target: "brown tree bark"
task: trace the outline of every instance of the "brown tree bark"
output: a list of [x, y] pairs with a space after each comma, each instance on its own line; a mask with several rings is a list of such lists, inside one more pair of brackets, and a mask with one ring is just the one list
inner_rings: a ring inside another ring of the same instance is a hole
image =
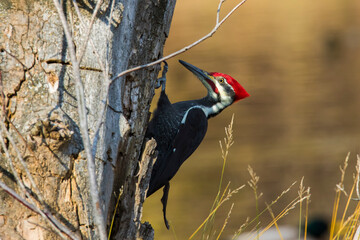
[[[1, 137], [4, 141], [0, 163], [0, 180], [14, 189], [21, 197], [45, 211], [49, 211], [56, 219], [76, 236], [85, 239], [92, 237], [98, 238], [94, 221], [89, 188], [87, 161], [79, 128], [76, 88], [72, 63], [69, 56], [68, 45], [58, 13], [50, 1], [15, 0], [5, 0], [0, 3], [0, 41], [1, 53], [0, 57], [1, 89], [3, 93], [1, 99], [2, 122]], [[107, 226], [110, 224], [119, 191], [123, 189], [112, 236], [117, 239], [153, 239], [153, 229], [147, 224], [141, 224], [142, 205], [154, 155], [155, 143], [151, 140], [144, 145], [145, 152], [139, 161], [143, 145], [144, 135], [149, 117], [149, 108], [154, 92], [154, 86], [160, 67], [159, 65], [134, 72], [113, 82], [106, 96], [109, 82], [105, 81], [104, 70], [100, 63], [109, 67], [109, 78], [128, 68], [157, 60], [162, 56], [163, 47], [169, 31], [175, 0], [127, 0], [114, 2], [105, 0], [101, 5], [90, 34], [90, 39], [80, 65], [81, 78], [85, 91], [87, 117], [91, 142], [95, 136], [96, 127], [101, 121], [96, 152], [96, 171], [102, 207]], [[0, 239], [58, 239], [59, 235], [43, 217], [25, 207], [4, 191], [0, 191]], [[78, 4], [85, 26], [89, 26], [96, 2], [90, 1], [67, 1], [63, 0], [62, 4], [72, 35], [78, 57], [84, 47], [87, 27], [83, 28], [74, 4]], [[101, 115], [104, 104], [108, 104], [104, 116]], [[21, 182], [27, 190], [21, 189]]]

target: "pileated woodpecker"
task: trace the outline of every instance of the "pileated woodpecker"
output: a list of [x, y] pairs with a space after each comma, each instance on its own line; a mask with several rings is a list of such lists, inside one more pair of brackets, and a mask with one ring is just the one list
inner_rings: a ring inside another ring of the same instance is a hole
[[207, 119], [215, 116], [233, 103], [249, 96], [245, 89], [232, 77], [223, 73], [213, 72], [209, 73], [181, 60], [178, 61], [194, 74], [203, 84], [206, 88], [208, 92], [207, 96], [201, 99], [195, 100], [184, 101], [171, 104], [165, 92], [165, 87], [167, 66], [166, 61], [162, 76], [159, 80], [159, 86], [162, 85], [162, 91], [155, 111], [153, 117], [149, 123], [146, 135], [147, 139], [153, 137], [157, 143], [158, 156], [153, 168], [148, 190], [147, 197], [148, 197], [159, 189], [164, 187], [161, 201], [163, 205], [163, 214], [165, 225], [169, 230], [169, 225], [166, 216], [166, 208], [169, 190], [170, 186], [169, 182], [174, 176], [182, 164], [198, 147], [206, 134], [207, 128]]

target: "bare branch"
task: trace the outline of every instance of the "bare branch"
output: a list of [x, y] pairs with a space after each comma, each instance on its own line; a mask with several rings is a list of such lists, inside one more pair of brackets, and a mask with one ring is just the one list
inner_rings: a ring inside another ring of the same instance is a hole
[[[92, 154], [93, 158], [95, 158], [97, 149], [97, 145], [101, 126], [103, 123], [102, 119], [103, 119], [106, 109], [107, 105], [107, 101], [106, 101], [108, 94], [109, 89], [110, 88], [106, 87], [105, 98], [102, 102], [103, 106], [99, 115], [95, 129], [95, 132], [92, 147]], [[107, 83], [110, 81], [108, 73], [108, 61], [106, 58], [106, 66], [102, 63], [100, 55], [96, 48], [94, 43], [92, 39], [90, 38], [89, 40], [92, 47], [97, 58], [98, 63], [103, 73], [104, 78]], [[84, 29], [86, 28], [85, 23], [82, 16], [78, 6], [76, 0], [73, 0], [73, 4], [76, 12], [80, 20], [81, 25]], [[115, 0], [113, 2], [111, 8], [110, 15], [110, 19], [112, 18], [112, 14]], [[109, 25], [110, 25], [111, 21], [109, 19]], [[110, 27], [109, 26], [108, 32], [110, 31]], [[90, 24], [89, 29], [91, 26]]]
[[[214, 27], [208, 34], [191, 44], [177, 51], [159, 59], [155, 61], [126, 70], [120, 73], [111, 79], [111, 84], [116, 80], [121, 77], [129, 73], [137, 70], [155, 65], [167, 60], [187, 51], [188, 50], [194, 47], [205, 40], [211, 37], [217, 30], [233, 13], [236, 10], [247, 1], [243, 0], [235, 6], [224, 18], [220, 21], [217, 19], [216, 23]], [[218, 12], [217, 17], [218, 18], [219, 17], [220, 9], [224, 0], [220, 0], [219, 6], [217, 12]]]
[[[53, 0], [55, 6], [58, 12], [68, 44], [76, 88], [77, 99], [79, 115], [79, 123], [83, 142], [87, 158], [90, 189], [93, 207], [94, 221], [97, 228], [100, 239], [106, 239], [106, 234], [105, 223], [97, 186], [94, 157], [96, 152], [96, 147], [98, 139], [99, 129], [101, 128], [103, 116], [106, 110], [106, 105], [107, 99], [104, 100], [104, 106], [99, 117], [96, 127], [93, 145], [91, 145], [89, 134], [85, 104], [85, 98], [80, 73], [79, 65], [85, 53], [87, 45], [90, 38], [90, 43], [95, 47], [90, 37], [92, 27], [101, 4], [102, 0], [98, 1], [93, 13], [91, 19], [85, 38], [86, 39], [84, 45], [81, 49], [77, 59], [72, 36], [63, 9], [58, 0]], [[220, 0], [218, 11], [216, 24], [211, 32], [210, 32], [202, 38], [187, 46], [180, 50], [153, 62], [126, 70], [122, 72], [110, 80], [108, 76], [108, 63], [105, 67], [101, 62], [100, 64], [108, 84], [105, 96], [108, 97], [109, 88], [114, 81], [120, 77], [130, 72], [154, 65], [178, 55], [186, 51], [212, 36], [227, 18], [239, 7], [247, 0], [243, 0], [235, 7], [223, 18], [220, 21], [220, 11], [222, 4], [226, 0]], [[77, 8], [76, 0], [73, 0], [75, 8], [83, 25], [85, 24], [81, 19], [80, 11]], [[99, 59], [99, 55], [95, 49], [95, 53]]]
[[39, 213], [36, 206], [28, 202], [20, 196], [12, 189], [6, 185], [6, 184], [1, 181], [0, 182], [0, 188], [1, 188], [11, 196], [26, 207], [31, 210], [37, 213]]
[[[90, 41], [91, 44], [95, 53], [99, 66], [100, 64], [100, 69], [101, 69], [103, 73], [105, 78], [107, 77], [105, 71], [105, 67], [102, 62], [98, 51], [97, 50], [94, 43], [92, 39], [91, 38], [87, 41]], [[76, 12], [80, 21], [81, 25], [81, 28], [82, 26], [85, 31], [86, 29], [85, 23], [84, 21], [81, 13], [77, 4], [77, 1], [75, 0], [73, 0], [73, 4]], [[87, 46], [84, 46], [84, 51], [86, 50], [85, 47]], [[91, 25], [90, 25], [89, 28], [93, 26]], [[80, 64], [80, 61], [79, 62]]]
[[[17, 183], [20, 187], [25, 196], [32, 202], [30, 203], [24, 200], [25, 201], [20, 201], [21, 197], [15, 193], [15, 191], [8, 187], [3, 183], [1, 182], [0, 188], [2, 188], [9, 194], [31, 210], [35, 211], [42, 216], [59, 235], [61, 238], [66, 239], [62, 232], [72, 239], [79, 239], [78, 237], [74, 237], [71, 231], [55, 219], [46, 209], [43, 211], [38, 208], [26, 188], [17, 172], [14, 167], [13, 162], [7, 147], [6, 147], [3, 135], [5, 133], [11, 144], [18, 154], [20, 162], [21, 162], [29, 179], [38, 198], [43, 207], [46, 206], [44, 202], [41, 194], [31, 175], [27, 166], [17, 148], [10, 134], [6, 128], [4, 122], [1, 120], [0, 123], [1, 130], [0, 135], [0, 142], [5, 154], [13, 174]], [[1, 119], [4, 119], [5, 119], [4, 113], [1, 111]]]
[[217, 26], [216, 31], [220, 26], [220, 25], [224, 23], [233, 13], [235, 11], [242, 5], [247, 1], [245, 0], [243, 0], [235, 6], [221, 21], [217, 24]]
[[[108, 86], [105, 91], [106, 91], [104, 95], [106, 97], [101, 102], [103, 105], [99, 115], [99, 120], [98, 118], [97, 123], [94, 132], [95, 132], [92, 147], [92, 152], [93, 158], [95, 158], [97, 149], [97, 145], [99, 137], [100, 128], [103, 123], [102, 119], [104, 117], [107, 106], [107, 98], [109, 90]], [[106, 60], [105, 67], [101, 59], [99, 52], [98, 52], [92, 39], [90, 38], [89, 40], [92, 47], [97, 58], [98, 63], [103, 73], [104, 78], [107, 86], [110, 81], [109, 76], [109, 67], [108, 58], [106, 58]], [[77, 0], [73, 0], [73, 4], [76, 12], [79, 18], [81, 25], [85, 30], [86, 28], [85, 23], [83, 19], [82, 15], [77, 4]], [[107, 32], [107, 35], [110, 33], [111, 21], [115, 3], [115, 1], [112, 1], [109, 17]], [[107, 37], [107, 43], [109, 43], [109, 38]], [[93, 26], [90, 23], [89, 29]], [[90, 34], [89, 30], [88, 34]], [[96, 7], [95, 10], [96, 12]]]
[[[0, 124], [2, 132], [4, 133], [11, 144], [17, 155], [17, 158], [23, 167], [24, 170], [26, 174], [26, 176], [29, 180], [38, 198], [43, 205], [44, 203], [44, 201], [40, 192], [28, 168], [26, 163], [23, 158], [14, 140], [8, 130], [7, 130], [3, 121], [0, 121]], [[8, 156], [9, 162], [11, 166], [12, 164], [12, 162], [10, 156]], [[1, 133], [1, 139], [3, 142], [3, 136]], [[7, 152], [7, 149], [3, 145], [4, 151], [6, 150]], [[13, 173], [15, 174], [14, 169], [12, 169]], [[5, 116], [2, 116], [2, 118], [5, 118]], [[3, 113], [0, 114], [3, 115]]]
[[[80, 64], [85, 53], [86, 49], [89, 39], [94, 22], [97, 14], [103, 1], [104, 0], [98, 0], [91, 18], [87, 33], [85, 39], [84, 45], [80, 53], [78, 60], [79, 64]], [[75, 4], [74, 5], [76, 4], [76, 0], [75, 0]]]
[[220, 0], [219, 3], [218, 10], [217, 8], [217, 13], [216, 24], [220, 23], [219, 22], [220, 16], [220, 12], [222, 4], [226, 1], [224, 0]]
[[69, 30], [68, 24], [64, 13], [62, 7], [58, 1], [59, 0], [53, 0], [55, 6], [58, 12], [64, 31], [67, 41], [69, 49], [70, 57], [72, 62], [72, 66], [74, 77], [76, 84], [76, 91], [78, 108], [80, 129], [83, 142], [86, 154], [90, 187], [90, 192], [92, 200], [94, 219], [95, 225], [96, 225], [99, 237], [102, 240], [107, 240], [106, 233], [105, 220], [103, 215], [103, 211], [100, 200], [96, 177], [95, 166], [95, 162], [93, 156], [92, 156], [90, 139], [88, 131], [88, 125], [86, 111], [84, 91], [81, 79], [79, 65], [76, 55], [73, 39]]
[[1, 132], [0, 137], [0, 142], [4, 152], [9, 164], [11, 170], [15, 178], [16, 182], [17, 182], [24, 193], [25, 194], [27, 194], [26, 188], [25, 187], [17, 172], [15, 170], [12, 159], [7, 148], [5, 144], [4, 138]]
[[74, 236], [73, 232], [63, 225], [57, 220], [55, 218], [49, 211], [45, 210], [43, 211], [37, 207], [37, 206], [30, 203], [17, 194], [16, 192], [1, 181], [0, 182], [0, 188], [1, 188], [7, 193], [20, 203], [32, 211], [43, 216], [58, 233], [63, 239], [68, 239], [62, 234], [64, 234], [71, 239], [76, 240], [80, 240], [79, 236]]
[[102, 118], [103, 120], [104, 114], [105, 115], [108, 104], [108, 95], [110, 88], [109, 67], [110, 66], [109, 61], [109, 47], [110, 41], [111, 25], [115, 3], [115, 1], [112, 1], [109, 16], [107, 32], [106, 40], [107, 44], [106, 51], [107, 49], [105, 67], [104, 73], [105, 71], [105, 81], [107, 86], [105, 91], [106, 91], [104, 95], [105, 97], [101, 102], [103, 105], [100, 112], [95, 129], [94, 139], [93, 140], [92, 152], [94, 159], [96, 154], [97, 149], [97, 145], [99, 138], [100, 129], [103, 123]]

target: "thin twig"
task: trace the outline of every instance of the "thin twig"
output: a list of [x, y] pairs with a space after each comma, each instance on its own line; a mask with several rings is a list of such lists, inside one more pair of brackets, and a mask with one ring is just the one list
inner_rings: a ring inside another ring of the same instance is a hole
[[30, 203], [24, 199], [13, 190], [0, 180], [0, 188], [2, 189], [20, 203], [26, 207], [30, 210], [38, 214], [39, 214], [45, 218], [58, 233], [63, 239], [68, 239], [62, 234], [64, 234], [71, 239], [76, 240], [80, 240], [80, 238], [76, 236], [74, 236], [73, 232], [63, 225], [57, 220], [55, 219], [51, 213], [46, 210], [42, 211], [37, 206]]
[[[20, 187], [26, 196], [27, 192], [26, 189], [22, 181], [14, 167], [12, 159], [8, 150], [5, 144], [4, 138], [2, 132], [0, 134], [0, 143], [7, 159], [11, 170], [17, 183]], [[32, 200], [31, 197], [30, 199]]]
[[35, 153], [31, 148], [28, 143], [25, 139], [24, 137], [16, 127], [12, 121], [6, 116], [6, 120], [7, 120], [11, 127], [16, 133], [20, 139], [24, 144], [26, 148], [32, 155], [35, 159], [36, 161], [40, 161], [39, 160]]
[[[100, 101], [103, 105], [99, 115], [95, 129], [94, 137], [92, 145], [92, 154], [93, 158], [95, 158], [97, 149], [97, 145], [99, 138], [100, 129], [103, 122], [102, 120], [105, 114], [105, 113], [107, 106], [107, 100], [109, 89], [109, 87], [105, 87], [105, 99], [102, 101]], [[102, 63], [100, 55], [94, 44], [93, 40], [90, 38], [89, 40], [92, 47], [96, 56], [98, 62], [103, 73], [104, 78], [106, 83], [110, 83], [109, 74], [108, 76], [109, 68], [108, 60], [106, 57], [106, 66]], [[76, 12], [80, 21], [81, 25], [85, 30], [86, 27], [82, 15], [77, 4], [77, 0], [73, 0], [73, 4]], [[115, 1], [113, 1], [111, 8], [110, 14], [110, 18], [111, 20]], [[110, 25], [111, 21], [109, 19], [109, 25]], [[110, 27], [108, 29], [108, 31], [110, 31]]]
[[[37, 210], [36, 212], [40, 214], [50, 225], [58, 234], [58, 235], [64, 239], [68, 239], [61, 233], [64, 233], [72, 239], [79, 239], [73, 236], [72, 232], [66, 227], [56, 220], [46, 209], [43, 211], [38, 208], [32, 198], [14, 167], [13, 162], [7, 147], [6, 147], [3, 134], [5, 133], [13, 147], [16, 151], [18, 155], [19, 160], [22, 164], [24, 168], [28, 178], [29, 178], [34, 190], [37, 195], [37, 197], [44, 208], [46, 206], [44, 201], [38, 188], [33, 179], [27, 166], [17, 148], [10, 134], [6, 128], [3, 120], [1, 120], [0, 123], [1, 130], [0, 133], [0, 142], [5, 154], [9, 164], [11, 170], [15, 178], [16, 182], [19, 186], [26, 197], [31, 201], [30, 205], [35, 207]], [[15, 191], [10, 188], [6, 186], [2, 188], [7, 192], [14, 197]], [[0, 112], [1, 118], [5, 120], [4, 112]], [[25, 206], [27, 205], [22, 202]]]
[[88, 131], [88, 127], [86, 111], [84, 91], [81, 79], [79, 66], [79, 62], [77, 61], [75, 49], [73, 41], [63, 9], [58, 0], [53, 0], [55, 6], [58, 12], [64, 31], [69, 49], [70, 57], [72, 62], [72, 66], [74, 77], [76, 84], [76, 89], [79, 119], [80, 130], [86, 154], [88, 170], [88, 175], [90, 186], [90, 192], [92, 200], [94, 219], [95, 225], [96, 225], [99, 237], [102, 240], [106, 240], [107, 233], [106, 235], [105, 219], [104, 219], [102, 206], [100, 200], [96, 177], [95, 166], [95, 162], [92, 156], [90, 139]]
[[[137, 70], [155, 65], [167, 60], [187, 51], [205, 40], [211, 37], [224, 22], [231, 16], [233, 12], [246, 2], [246, 0], [243, 0], [238, 4], [220, 21], [216, 20], [216, 24], [214, 27], [208, 34], [191, 44], [177, 51], [159, 59], [155, 61], [126, 70], [120, 73], [111, 79], [111, 84], [116, 80], [121, 77], [129, 73]], [[222, 4], [219, 4], [219, 7], [217, 11], [219, 13], [221, 9], [220, 9]], [[221, 3], [224, 0], [220, 0]]]
[[[89, 179], [93, 206], [94, 210], [94, 219], [99, 231], [99, 235], [101, 239], [106, 239], [106, 233], [104, 221], [104, 217], [102, 213], [96, 179], [95, 170], [95, 164], [93, 156], [94, 150], [92, 151], [87, 125], [84, 93], [80, 75], [79, 66], [85, 51], [86, 47], [91, 31], [93, 23], [100, 5], [101, 0], [98, 3], [95, 8], [88, 30], [84, 47], [80, 53], [79, 59], [77, 59], [72, 37], [62, 8], [57, 0], [53, 0], [63, 26], [69, 49], [75, 80], [77, 84], [76, 90], [78, 102], [78, 107], [80, 122], [80, 126], [88, 164]], [[154, 65], [171, 58], [192, 48], [213, 35], [217, 30], [232, 13], [243, 4], [247, 0], [243, 0], [237, 5], [220, 21], [217, 18], [217, 23], [210, 33], [209, 33], [202, 38], [196, 41], [192, 44], [180, 50], [158, 60], [151, 63], [132, 68], [124, 71], [117, 75], [116, 77], [112, 78], [109, 84], [110, 85], [118, 78], [130, 72]], [[221, 3], [219, 5], [218, 13], [220, 11]], [[101, 122], [97, 125], [101, 127]], [[222, 2], [225, 0], [219, 0]]]
[[220, 12], [222, 4], [227, 0], [220, 0], [219, 3], [217, 11], [216, 20], [216, 24], [220, 23], [219, 22], [220, 16]]
[[[16, 182], [24, 194], [31, 202], [27, 204], [32, 206], [36, 206], [35, 203], [31, 197], [24, 184], [22, 180], [15, 169], [13, 162], [7, 147], [5, 144], [3, 133], [6, 129], [4, 129], [4, 124], [2, 120], [1, 122], [1, 126], [0, 137], [0, 141], [1, 145], [9, 164], [10, 168], [11, 171], [16, 181]], [[40, 211], [35, 211], [38, 213], [42, 215], [50, 224], [59, 235], [61, 237], [65, 240], [65, 238], [58, 227], [54, 226]], [[0, 186], [1, 187], [12, 196], [16, 195], [15, 191], [3, 184], [5, 187]], [[38, 195], [39, 200], [41, 199], [41, 195]], [[20, 201], [22, 203], [29, 208], [27, 205]], [[0, 119], [3, 119], [3, 115], [2, 118]]]
[[[42, 204], [44, 204], [44, 201], [42, 197], [41, 193], [36, 184], [28, 168], [26, 163], [23, 158], [14, 140], [9, 132], [6, 127], [3, 121], [0, 121], [0, 126], [3, 133], [9, 141], [13, 147], [17, 155], [17, 157], [19, 161], [23, 167], [26, 174], [26, 176], [29, 180], [37, 196], [41, 203]], [[4, 119], [5, 117], [1, 111], [1, 119]], [[11, 158], [7, 158], [9, 159], [9, 163], [12, 164]], [[6, 148], [3, 145], [4, 150], [4, 152]], [[3, 138], [3, 136], [0, 137]]]
[[[101, 59], [99, 52], [96, 48], [94, 43], [92, 39], [88, 39], [88, 40], [92, 46], [95, 54], [96, 56], [97, 61], [100, 66], [100, 69], [102, 70], [105, 80], [107, 77], [105, 70], [105, 67], [102, 62]], [[86, 26], [81, 13], [77, 4], [77, 1], [75, 0], [73, 0], [73, 4], [75, 9], [75, 11], [77, 14], [81, 24], [81, 28], [82, 26], [84, 30], [86, 30]], [[90, 28], [92, 25], [89, 26], [89, 27]], [[80, 64], [80, 61], [79, 62]]]
[[104, 0], [98, 0], [91, 18], [89, 26], [87, 30], [88, 30], [86, 35], [84, 45], [81, 51], [78, 59], [78, 63], [80, 64], [85, 53], [89, 39], [94, 22], [97, 14], [103, 1]]
[[110, 36], [112, 32], [111, 31], [111, 25], [113, 17], [114, 10], [116, 1], [112, 1], [111, 8], [110, 6], [110, 11], [108, 21], [107, 31], [106, 40], [106, 51], [107, 49], [106, 58], [106, 63], [105, 61], [106, 67], [106, 71], [109, 71], [109, 65], [110, 67], [109, 61], [110, 57], [109, 56], [110, 43], [111, 41]]
[[107, 51], [105, 60], [105, 69], [104, 67], [105, 77], [105, 88], [104, 99], [100, 102], [103, 104], [98, 118], [94, 133], [94, 137], [92, 147], [92, 153], [94, 158], [95, 158], [97, 149], [97, 145], [99, 138], [100, 129], [103, 123], [103, 120], [102, 120], [105, 115], [108, 105], [108, 96], [110, 89], [109, 67], [110, 66], [109, 61], [109, 46], [110, 42], [111, 24], [111, 20], [112, 20], [115, 3], [115, 0], [113, 0], [111, 5], [108, 23], [107, 33], [106, 40], [106, 49]]

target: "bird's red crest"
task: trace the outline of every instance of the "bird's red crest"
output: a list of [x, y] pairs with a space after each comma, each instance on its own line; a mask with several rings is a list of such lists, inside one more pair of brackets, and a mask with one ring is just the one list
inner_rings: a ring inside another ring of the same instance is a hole
[[235, 95], [234, 102], [235, 102], [250, 96], [250, 95], [235, 79], [230, 76], [226, 74], [215, 72], [209, 74], [215, 77], [216, 77], [220, 76], [225, 78], [228, 84], [231, 85], [235, 93]]

